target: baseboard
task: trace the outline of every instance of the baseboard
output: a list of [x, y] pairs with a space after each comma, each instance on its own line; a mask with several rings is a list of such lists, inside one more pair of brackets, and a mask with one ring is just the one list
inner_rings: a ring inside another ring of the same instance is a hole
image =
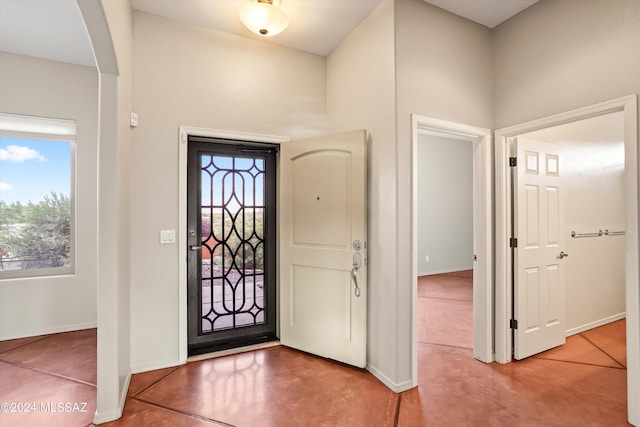
[[131, 372], [134, 374], [172, 367], [179, 366], [183, 364], [179, 358], [174, 358], [157, 361], [150, 362], [138, 364], [133, 364], [131, 367]]
[[89, 322], [87, 323], [83, 323], [67, 325], [58, 326], [54, 327], [31, 330], [9, 335], [4, 335], [0, 336], [0, 341], [24, 338], [59, 333], [76, 331], [97, 328], [97, 322]]
[[577, 327], [570, 329], [566, 331], [566, 337], [567, 337], [589, 330], [626, 318], [626, 311], [618, 314], [611, 316]]
[[400, 393], [408, 390], [416, 386], [418, 384], [413, 384], [411, 380], [409, 380], [397, 383], [388, 378], [388, 377], [375, 367], [367, 363], [366, 370], [368, 371], [375, 377], [391, 390], [396, 393]]
[[119, 408], [120, 416], [121, 416], [124, 409], [125, 404], [131, 379], [132, 375], [132, 371], [130, 368], [125, 378], [121, 388], [120, 390], [119, 403]]
[[473, 270], [473, 266], [465, 266], [467, 267], [453, 268], [449, 268], [441, 270], [438, 270], [418, 272], [418, 276], [427, 276], [431, 275], [442, 274], [458, 272], [464, 271]]
[[122, 415], [122, 411], [123, 407], [119, 407], [121, 408], [116, 408], [111, 410], [102, 412], [96, 411], [93, 420], [93, 424], [97, 425], [105, 423], [119, 419]]
[[123, 412], [132, 375], [132, 371], [129, 370], [119, 391], [119, 400], [118, 407], [108, 411], [99, 412], [97, 409], [92, 423], [96, 425], [109, 422], [114, 421], [121, 418]]

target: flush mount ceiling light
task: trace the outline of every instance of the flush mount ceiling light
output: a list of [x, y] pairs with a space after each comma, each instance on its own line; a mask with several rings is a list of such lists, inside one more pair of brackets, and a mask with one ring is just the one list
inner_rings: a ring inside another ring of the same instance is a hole
[[250, 1], [241, 8], [239, 13], [240, 19], [247, 28], [254, 33], [263, 36], [273, 36], [281, 32], [287, 27], [289, 20], [284, 11], [280, 7], [283, 0], [248, 0]]

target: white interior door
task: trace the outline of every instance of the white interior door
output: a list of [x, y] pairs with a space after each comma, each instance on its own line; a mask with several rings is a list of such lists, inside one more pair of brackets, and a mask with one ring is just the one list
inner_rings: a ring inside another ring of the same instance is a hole
[[517, 164], [516, 185], [514, 193], [515, 221], [514, 228], [517, 239], [517, 248], [515, 252], [514, 316], [517, 321], [517, 328], [514, 335], [514, 357], [519, 360], [565, 343], [565, 291], [563, 262], [564, 252], [563, 194], [560, 184], [562, 165], [560, 153], [553, 145], [530, 141], [521, 138], [516, 141], [517, 153]]
[[360, 367], [366, 365], [366, 312], [367, 290], [366, 255], [366, 133], [362, 130], [341, 134], [281, 143], [279, 189], [280, 207], [279, 211], [280, 261], [280, 339], [283, 344], [304, 351]]

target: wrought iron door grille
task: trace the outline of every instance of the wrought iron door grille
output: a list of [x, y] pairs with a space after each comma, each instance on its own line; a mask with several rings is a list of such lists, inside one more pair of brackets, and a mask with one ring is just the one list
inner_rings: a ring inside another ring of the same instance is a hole
[[201, 241], [201, 325], [201, 334], [256, 325], [265, 323], [264, 287], [265, 283], [264, 251], [265, 247], [264, 233], [265, 225], [265, 161], [261, 159], [201, 154], [200, 159], [201, 171], [200, 175]]

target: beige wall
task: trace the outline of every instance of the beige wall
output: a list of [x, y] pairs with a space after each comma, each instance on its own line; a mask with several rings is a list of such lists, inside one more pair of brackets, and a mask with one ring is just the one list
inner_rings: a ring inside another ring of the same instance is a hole
[[501, 128], [631, 94], [640, 92], [640, 6], [640, 2], [636, 0], [543, 0], [498, 27], [493, 31], [495, 82], [495, 129]]
[[76, 120], [77, 127], [75, 173], [75, 275], [26, 279], [4, 280], [0, 284], [0, 340], [94, 327], [96, 326], [96, 180], [98, 84], [98, 76], [95, 68], [80, 66], [0, 52], [0, 112]]
[[132, 368], [137, 371], [179, 363], [178, 246], [159, 244], [159, 230], [178, 229], [178, 129], [180, 125], [235, 131], [285, 136], [294, 139], [326, 133], [325, 58], [259, 41], [135, 12], [134, 16], [133, 109], [139, 116], [139, 126], [133, 130], [131, 190], [131, 318]]
[[[412, 329], [411, 306], [412, 302], [411, 235], [418, 230], [411, 230], [412, 182], [411, 168], [412, 162], [412, 140], [411, 113], [491, 129], [493, 122], [492, 97], [492, 60], [491, 33], [489, 29], [418, 0], [395, 0], [397, 116], [397, 226], [398, 246], [396, 256], [397, 261], [398, 313], [399, 321], [407, 331]], [[403, 375], [411, 375], [410, 362], [403, 363]], [[402, 341], [402, 346], [412, 347], [413, 343], [410, 339]]]
[[[615, 143], [577, 142], [560, 143], [564, 164], [562, 183], [565, 191], [565, 229], [567, 238], [572, 230], [581, 233], [607, 229], [614, 231], [626, 230], [625, 217], [624, 146], [622, 142]], [[570, 254], [566, 261], [566, 329], [570, 334], [585, 328], [594, 327], [615, 317], [623, 316], [625, 312], [625, 236], [620, 236], [578, 239], [566, 238], [566, 252]]]
[[[133, 63], [133, 21], [131, 5], [128, 0], [110, 1], [103, 0], [102, 3], [108, 23], [117, 62], [118, 74], [116, 81], [116, 90], [117, 102], [115, 106], [116, 139], [109, 141], [101, 141], [100, 156], [101, 173], [99, 178], [101, 191], [99, 215], [103, 242], [108, 240], [109, 252], [108, 258], [100, 256], [99, 272], [105, 273], [106, 269], [115, 268], [114, 274], [100, 275], [100, 279], [107, 278], [101, 282], [99, 286], [113, 286], [112, 294], [117, 299], [115, 322], [107, 327], [100, 322], [99, 327], [109, 339], [99, 340], [99, 350], [102, 344], [117, 360], [115, 368], [118, 374], [117, 390], [120, 401], [125, 400], [121, 397], [126, 394], [131, 372], [131, 284], [130, 276], [131, 264], [131, 227], [130, 223], [131, 205], [131, 160], [132, 131], [130, 127], [130, 115], [132, 109]], [[114, 340], [109, 335], [113, 332], [118, 332]], [[99, 387], [98, 393], [100, 410], [101, 395]], [[100, 352], [101, 357], [106, 357], [105, 352]], [[112, 89], [109, 85], [103, 89]], [[110, 233], [103, 233], [106, 228]], [[98, 293], [102, 297], [106, 293]]]
[[327, 112], [330, 133], [366, 128], [370, 135], [368, 150], [368, 206], [369, 210], [368, 229], [368, 333], [367, 368], [394, 390], [406, 387], [407, 376], [399, 373], [399, 363], [406, 363], [407, 353], [410, 347], [405, 335], [402, 344], [395, 341], [406, 334], [407, 325], [398, 320], [396, 272], [396, 214], [395, 207], [396, 195], [395, 156], [395, 83], [393, 17], [393, 1], [385, 0], [327, 58]]
[[418, 139], [417, 231], [417, 270], [419, 276], [467, 270], [473, 269], [473, 141], [426, 134], [419, 134]]
[[486, 27], [450, 13], [420, 0], [396, 0], [396, 38], [397, 59], [398, 135], [401, 146], [406, 149], [411, 135], [410, 120], [411, 113], [487, 128], [493, 128], [493, 77], [491, 31]]

